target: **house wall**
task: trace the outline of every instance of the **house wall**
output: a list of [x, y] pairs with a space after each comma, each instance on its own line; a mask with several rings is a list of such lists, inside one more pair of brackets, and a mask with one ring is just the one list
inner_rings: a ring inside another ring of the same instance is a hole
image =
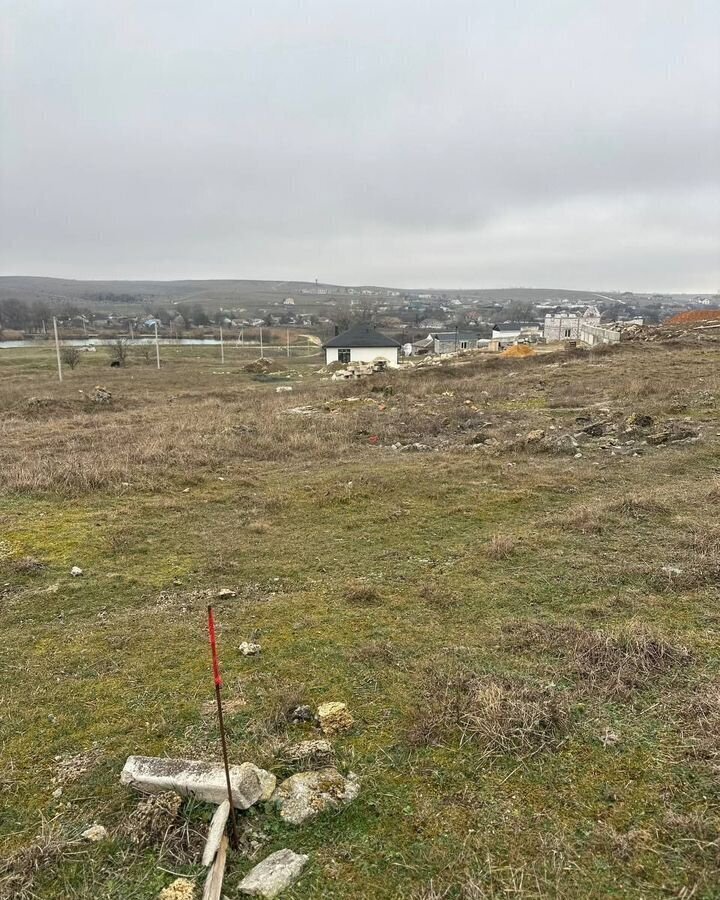
[[[350, 363], [370, 363], [379, 357], [387, 360], [389, 366], [396, 367], [400, 364], [398, 358], [400, 348], [390, 347], [352, 347], [351, 352]], [[326, 365], [337, 362], [338, 358], [338, 348], [325, 348]]]
[[616, 330], [607, 328], [601, 326], [584, 323], [580, 326], [579, 339], [590, 346], [602, 343], [612, 343], [619, 342], [621, 338], [620, 332]]

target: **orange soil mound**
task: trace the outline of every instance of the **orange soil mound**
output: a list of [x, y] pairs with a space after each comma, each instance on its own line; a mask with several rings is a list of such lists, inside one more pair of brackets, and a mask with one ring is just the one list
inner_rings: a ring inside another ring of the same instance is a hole
[[696, 310], [684, 312], [676, 315], [662, 323], [668, 325], [683, 324], [693, 324], [705, 321], [714, 321], [720, 319], [720, 309], [711, 309], [709, 310]]
[[508, 358], [521, 358], [535, 355], [535, 352], [533, 348], [526, 344], [518, 344], [504, 350], [500, 355], [501, 357]]

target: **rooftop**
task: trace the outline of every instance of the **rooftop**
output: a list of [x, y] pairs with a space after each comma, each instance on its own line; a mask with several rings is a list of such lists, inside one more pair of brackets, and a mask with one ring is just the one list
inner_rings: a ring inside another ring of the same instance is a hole
[[367, 324], [362, 324], [354, 326], [341, 334], [335, 336], [323, 344], [323, 348], [381, 347], [401, 347], [400, 343], [395, 340], [384, 335]]

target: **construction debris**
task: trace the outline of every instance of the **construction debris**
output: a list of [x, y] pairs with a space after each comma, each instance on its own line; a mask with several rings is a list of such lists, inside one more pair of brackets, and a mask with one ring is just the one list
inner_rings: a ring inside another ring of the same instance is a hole
[[[179, 759], [136, 756], [129, 756], [120, 776], [120, 782], [141, 792], [152, 793], [174, 791], [183, 796], [189, 796], [211, 803], [220, 804], [228, 796], [223, 764]], [[268, 799], [273, 793], [276, 783], [275, 775], [246, 762], [239, 766], [230, 766], [230, 776], [234, 807], [245, 810], [261, 800]]]
[[361, 378], [386, 371], [388, 364], [386, 359], [379, 357], [370, 362], [365, 363], [359, 362], [348, 365], [345, 368], [334, 371], [331, 377], [333, 381], [342, 380], [348, 380]]
[[91, 842], [99, 842], [108, 838], [108, 830], [103, 826], [98, 824], [94, 824], [84, 831], [83, 831], [81, 836], [82, 838]]
[[339, 808], [348, 804], [356, 798], [361, 788], [356, 774], [350, 773], [346, 779], [335, 767], [328, 767], [315, 771], [302, 772], [291, 776], [280, 784], [274, 798], [277, 802], [281, 817], [284, 821], [298, 825], [330, 808]]
[[309, 858], [307, 855], [297, 854], [287, 848], [275, 852], [253, 868], [239, 884], [239, 891], [244, 894], [262, 897], [271, 900], [295, 882], [300, 875]]
[[239, 650], [243, 656], [252, 656], [260, 654], [261, 650], [261, 645], [257, 643], [244, 641], [239, 645]]
[[70, 571], [70, 575], [73, 577], [79, 577], [84, 574], [83, 569], [77, 566], [73, 566]]
[[214, 814], [210, 824], [207, 841], [204, 850], [202, 858], [202, 865], [207, 866], [212, 864], [218, 852], [225, 830], [230, 811], [230, 805], [228, 800], [224, 800], [217, 808]]
[[273, 359], [266, 357], [261, 357], [247, 364], [243, 368], [244, 372], [252, 374], [269, 374], [275, 367]]
[[237, 596], [237, 592], [233, 590], [227, 588], [223, 588], [218, 591], [217, 595], [217, 599], [231, 599]]

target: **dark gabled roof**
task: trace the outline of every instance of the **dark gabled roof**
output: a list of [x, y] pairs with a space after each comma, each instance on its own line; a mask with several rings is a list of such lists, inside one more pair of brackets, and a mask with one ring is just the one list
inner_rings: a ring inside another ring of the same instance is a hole
[[400, 343], [380, 333], [367, 324], [355, 326], [340, 334], [333, 337], [322, 346], [325, 348], [382, 347], [401, 347]]

